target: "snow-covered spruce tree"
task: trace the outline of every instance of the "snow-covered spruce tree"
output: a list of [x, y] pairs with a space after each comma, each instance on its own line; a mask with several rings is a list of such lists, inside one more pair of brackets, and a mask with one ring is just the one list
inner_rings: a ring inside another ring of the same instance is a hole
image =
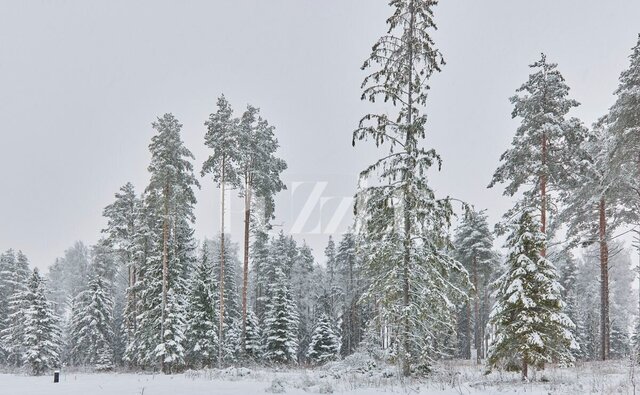
[[[219, 327], [220, 323], [219, 316], [217, 325], [218, 335], [222, 333], [222, 340], [219, 344], [218, 357], [223, 357], [218, 366], [234, 364], [236, 363], [242, 351], [242, 328], [241, 303], [238, 282], [241, 279], [240, 268], [241, 263], [238, 254], [238, 245], [232, 241], [228, 233], [224, 238], [225, 242], [224, 255], [221, 248], [222, 236], [210, 241], [210, 259], [212, 263], [214, 282], [216, 289], [216, 304], [219, 313], [219, 305], [220, 295], [223, 294], [224, 312], [223, 327], [221, 332]], [[224, 271], [220, 270], [222, 262], [224, 262]], [[219, 288], [224, 283], [224, 288], [222, 293]], [[225, 275], [221, 280], [220, 276], [221, 274]]]
[[[225, 215], [225, 189], [228, 185], [232, 189], [241, 188], [240, 177], [241, 149], [239, 145], [239, 120], [233, 117], [233, 111], [225, 96], [221, 95], [217, 102], [217, 112], [211, 114], [205, 124], [207, 131], [205, 135], [205, 145], [211, 149], [212, 153], [204, 163], [201, 172], [202, 177], [209, 173], [213, 176], [214, 183], [221, 188], [221, 214], [219, 279], [225, 279], [225, 227], [224, 223]], [[219, 301], [219, 336], [220, 343], [218, 359], [221, 368], [223, 357], [224, 322], [225, 318], [224, 292], [225, 286], [223, 280], [219, 285], [220, 296]]]
[[23, 362], [24, 346], [23, 340], [25, 329], [25, 313], [28, 306], [27, 301], [28, 290], [27, 286], [30, 274], [29, 263], [27, 258], [20, 250], [16, 257], [11, 249], [0, 257], [2, 264], [3, 271], [1, 275], [3, 277], [2, 290], [5, 294], [5, 307], [6, 317], [4, 323], [4, 327], [0, 333], [0, 347], [2, 350], [3, 362], [9, 366], [16, 367], [21, 366]]
[[341, 303], [342, 308], [339, 320], [341, 323], [341, 355], [346, 356], [354, 352], [361, 341], [364, 332], [365, 316], [365, 303], [358, 303], [362, 294], [361, 269], [361, 265], [356, 252], [356, 241], [353, 233], [349, 232], [344, 234], [338, 245], [336, 259], [336, 269], [339, 276], [339, 288], [343, 290]]
[[124, 361], [129, 367], [146, 367], [155, 366], [157, 362], [153, 356], [153, 351], [160, 338], [159, 309], [161, 302], [158, 298], [162, 294], [161, 249], [159, 242], [161, 238], [161, 231], [157, 228], [161, 221], [160, 214], [150, 203], [156, 201], [156, 191], [144, 192], [141, 201], [139, 214], [136, 218], [136, 227], [134, 251], [136, 266], [136, 277], [135, 286], [129, 292], [136, 295], [135, 299], [124, 313], [135, 323], [135, 330], [128, 332]]
[[564, 303], [561, 299], [561, 287], [555, 267], [540, 253], [545, 250], [546, 237], [540, 230], [540, 223], [525, 211], [514, 226], [505, 246], [510, 250], [507, 260], [507, 271], [494, 283], [496, 301], [491, 316], [491, 322], [496, 328], [496, 338], [489, 348], [488, 363], [490, 367], [505, 367], [509, 370], [521, 370], [523, 380], [528, 380], [528, 367], [542, 368], [545, 363], [555, 362], [564, 365], [571, 364], [574, 360], [571, 350], [579, 347], [572, 333], [575, 326], [563, 312]]
[[214, 284], [214, 277], [210, 257], [209, 244], [205, 239], [202, 248], [199, 261], [190, 280], [190, 293], [187, 310], [186, 351], [187, 364], [193, 368], [214, 367], [217, 360], [218, 341], [217, 332], [218, 324], [217, 313], [216, 288]]
[[174, 372], [185, 366], [185, 352], [184, 345], [187, 341], [183, 330], [186, 326], [183, 302], [180, 296], [174, 293], [174, 288], [170, 288], [167, 292], [165, 310], [164, 308], [163, 335], [162, 342], [156, 346], [155, 353], [156, 357], [162, 359], [164, 372]]
[[611, 137], [605, 116], [595, 124], [574, 154], [581, 161], [580, 169], [567, 178], [564, 186], [563, 201], [565, 207], [560, 216], [561, 221], [568, 225], [568, 236], [575, 244], [588, 245], [597, 242], [599, 247], [600, 265], [600, 281], [601, 351], [600, 356], [602, 360], [608, 359], [610, 345], [609, 292], [609, 244], [616, 228], [631, 222], [634, 215], [624, 203], [624, 198], [630, 188], [622, 166], [613, 166], [611, 159]]
[[618, 240], [611, 243], [610, 276], [610, 299], [611, 303], [610, 310], [611, 333], [610, 348], [610, 358], [615, 359], [621, 359], [626, 358], [630, 355], [631, 347], [631, 341], [628, 328], [632, 327], [633, 323], [633, 317], [637, 308], [637, 298], [634, 292], [629, 292], [633, 287], [633, 283], [636, 277], [636, 266], [632, 262], [632, 251], [624, 245], [622, 241]]
[[112, 290], [104, 276], [94, 271], [87, 289], [75, 297], [71, 320], [69, 341], [71, 348], [70, 355], [72, 363], [76, 365], [91, 366], [98, 370], [111, 370], [114, 366], [114, 350], [112, 345], [114, 340], [113, 324], [113, 305]]
[[559, 277], [559, 282], [562, 287], [561, 294], [562, 299], [565, 303], [564, 312], [576, 326], [574, 332], [577, 342], [581, 345], [580, 349], [573, 350], [573, 355], [578, 359], [583, 359], [585, 355], [584, 350], [582, 346], [584, 341], [581, 336], [584, 328], [584, 324], [579, 306], [579, 299], [584, 296], [582, 294], [583, 290], [579, 289], [578, 278], [579, 280], [579, 267], [576, 259], [570, 249], [553, 249], [552, 247], [548, 253], [549, 259], [553, 262], [557, 269]]
[[298, 254], [291, 272], [291, 292], [297, 306], [299, 319], [298, 332], [299, 345], [297, 359], [303, 363], [307, 356], [306, 352], [308, 344], [310, 343], [315, 322], [314, 309], [317, 298], [317, 294], [316, 289], [318, 284], [314, 284], [314, 274], [315, 264], [313, 255], [309, 246], [304, 242], [302, 246], [298, 249]]
[[272, 282], [272, 289], [268, 297], [266, 308], [264, 323], [264, 359], [270, 362], [286, 364], [295, 363], [296, 361], [298, 349], [298, 320], [297, 307], [290, 294], [290, 287], [288, 283], [288, 279], [281, 268], [277, 268], [275, 272], [276, 281]]
[[340, 303], [343, 297], [341, 288], [338, 283], [337, 270], [336, 247], [333, 238], [330, 236], [325, 250], [326, 264], [326, 275], [325, 296], [326, 310], [325, 312], [328, 316], [333, 326], [336, 323], [340, 314], [341, 308]]
[[373, 72], [364, 79], [362, 99], [373, 101], [382, 99], [394, 106], [382, 113], [365, 115], [353, 135], [353, 141], [373, 139], [377, 147], [388, 145], [390, 153], [363, 171], [356, 202], [357, 232], [363, 236], [362, 254], [367, 257], [366, 272], [371, 284], [366, 295], [379, 308], [380, 322], [387, 322], [396, 344], [403, 375], [409, 375], [415, 367], [427, 368], [441, 354], [434, 346], [434, 335], [454, 328], [452, 294], [462, 297], [464, 292], [453, 287], [449, 279], [451, 271], [464, 271], [461, 265], [440, 252], [448, 242], [447, 233], [452, 212], [449, 199], [437, 199], [426, 178], [426, 172], [434, 163], [440, 166], [440, 159], [434, 150], [426, 150], [421, 143], [425, 136], [426, 115], [419, 110], [426, 105], [429, 78], [444, 63], [440, 53], [435, 47], [429, 32], [435, 28], [432, 9], [437, 2], [417, 0], [392, 0], [393, 15], [388, 19], [388, 32], [375, 43], [369, 58], [363, 65], [363, 69], [374, 68]]
[[266, 292], [268, 285], [266, 274], [267, 267], [269, 263], [269, 235], [263, 227], [256, 227], [254, 230], [254, 236], [252, 246], [251, 244], [252, 281], [254, 289], [253, 294], [254, 311], [257, 318], [261, 321], [264, 316], [266, 296]]
[[245, 355], [249, 358], [255, 361], [260, 361], [263, 357], [262, 332], [260, 324], [257, 317], [250, 309], [247, 314], [247, 322], [245, 338]]
[[24, 351], [23, 360], [32, 375], [41, 375], [58, 366], [59, 362], [61, 336], [58, 321], [54, 314], [51, 304], [47, 299], [44, 281], [36, 267], [28, 281], [28, 288], [25, 299], [27, 308], [24, 314], [25, 325], [23, 339]]
[[307, 350], [307, 356], [314, 364], [321, 365], [327, 362], [334, 360], [338, 357], [340, 349], [340, 341], [338, 337], [334, 332], [332, 328], [332, 324], [329, 318], [326, 314], [322, 314], [319, 319], [315, 327], [312, 338]]
[[542, 54], [541, 59], [529, 66], [535, 71], [523, 85], [517, 90], [517, 94], [510, 99], [514, 106], [512, 118], [521, 118], [521, 123], [516, 131], [511, 148], [502, 154], [500, 160], [502, 162], [495, 172], [489, 187], [502, 183], [506, 183], [504, 194], [511, 197], [525, 187], [532, 186], [524, 191], [523, 198], [504, 216], [508, 218], [517, 217], [521, 211], [533, 207], [539, 207], [541, 212], [541, 231], [546, 235], [549, 231], [547, 214], [558, 205], [552, 201], [569, 174], [579, 166], [578, 159], [573, 153], [581, 142], [584, 129], [579, 120], [575, 118], [567, 119], [567, 115], [571, 109], [580, 105], [577, 101], [568, 98], [569, 89], [562, 74], [557, 70], [557, 64], [547, 62], [546, 56]]
[[493, 236], [490, 229], [485, 212], [470, 210], [465, 216], [462, 222], [456, 231], [454, 242], [456, 259], [461, 262], [470, 274], [473, 287], [471, 295], [471, 300], [466, 303], [466, 315], [469, 321], [466, 327], [466, 334], [468, 349], [465, 354], [471, 356], [471, 346], [476, 349], [478, 362], [485, 357], [484, 347], [485, 329], [488, 321], [489, 299], [489, 285], [499, 265], [497, 254], [493, 250]]
[[151, 175], [150, 182], [145, 191], [146, 218], [148, 223], [148, 249], [145, 260], [140, 267], [142, 279], [140, 294], [142, 302], [139, 326], [142, 338], [137, 345], [140, 362], [147, 367], [159, 363], [163, 372], [168, 373], [182, 368], [184, 342], [183, 338], [186, 288], [185, 279], [193, 258], [194, 243], [191, 225], [194, 221], [193, 208], [196, 201], [192, 187], [199, 185], [193, 173], [193, 167], [190, 161], [194, 157], [183, 144], [180, 134], [182, 126], [172, 114], [166, 114], [151, 125], [158, 133], [153, 136], [149, 147], [152, 158], [148, 169]]
[[[115, 196], [115, 201], [106, 207], [103, 212], [103, 216], [107, 219], [107, 227], [101, 231], [107, 235], [107, 241], [117, 256], [119, 271], [126, 271], [126, 284], [117, 283], [117, 288], [124, 288], [125, 300], [117, 300], [118, 304], [124, 303], [124, 311], [116, 314], [122, 314], [125, 337], [124, 342], [126, 346], [133, 342], [134, 334], [137, 328], [137, 314], [136, 306], [138, 302], [135, 291], [138, 279], [139, 261], [137, 254], [138, 247], [136, 240], [142, 219], [139, 218], [142, 202], [137, 196], [134, 187], [131, 183], [126, 183]], [[120, 291], [117, 295], [120, 299]]]
[[244, 199], [244, 225], [242, 307], [242, 343], [246, 341], [246, 333], [248, 302], [248, 290], [250, 239], [250, 234], [252, 219], [252, 209], [255, 199], [259, 199], [264, 209], [261, 215], [268, 219], [273, 216], [274, 208], [274, 195], [287, 187], [280, 179], [280, 175], [287, 167], [286, 162], [274, 155], [279, 146], [278, 142], [274, 135], [274, 127], [269, 125], [267, 121], [259, 116], [259, 109], [249, 105], [239, 121], [239, 130], [238, 134], [240, 153], [240, 170], [239, 175], [241, 183], [241, 195]]
[[[9, 317], [9, 300], [11, 296], [10, 289], [10, 283], [15, 263], [15, 254], [12, 249], [0, 255], [0, 333], [5, 330], [8, 325]], [[1, 341], [0, 342], [0, 365], [4, 365], [6, 362], [6, 351]]]

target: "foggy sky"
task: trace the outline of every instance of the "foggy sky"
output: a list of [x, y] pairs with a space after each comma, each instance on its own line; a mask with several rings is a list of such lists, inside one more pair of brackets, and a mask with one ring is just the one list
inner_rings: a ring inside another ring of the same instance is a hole
[[[147, 184], [151, 122], [170, 111], [183, 123], [183, 140], [196, 156], [195, 167], [199, 171], [208, 153], [203, 144], [204, 122], [223, 92], [239, 114], [248, 103], [260, 107], [262, 115], [274, 125], [281, 147], [278, 153], [290, 167], [284, 175], [290, 190], [279, 195], [276, 222], [288, 230], [315, 182], [325, 182], [323, 214], [316, 210], [295, 238], [308, 241], [319, 257], [326, 243], [327, 213], [355, 191], [357, 173], [379, 155], [368, 143], [351, 148], [351, 134], [361, 116], [373, 108], [359, 100], [364, 73], [359, 69], [377, 38], [386, 31], [385, 20], [392, 12], [384, 0], [123, 1], [0, 1], [0, 250], [22, 249], [34, 265], [45, 268], [77, 240], [95, 244], [106, 221], [100, 215], [119, 187], [131, 180], [140, 193]], [[444, 0], [434, 9], [439, 30], [433, 35], [448, 64], [433, 78], [428, 105], [427, 145], [437, 148], [445, 161], [442, 171], [429, 176], [441, 196], [450, 195], [487, 209], [494, 222], [512, 205], [512, 199], [502, 197], [502, 188], [486, 189], [502, 152], [508, 147], [519, 121], [511, 119], [509, 98], [527, 78], [530, 64], [544, 51], [550, 61], [557, 62], [571, 89], [571, 96], [583, 104], [572, 113], [589, 125], [611, 106], [619, 73], [628, 66], [628, 56], [639, 32], [640, 1], [632, 0], [609, 2], [578, 0], [496, 1]], [[211, 237], [219, 230], [218, 192], [206, 177], [198, 194], [196, 238]], [[237, 200], [230, 213], [235, 241], [240, 241], [241, 217]], [[317, 234], [315, 227], [319, 216], [325, 221]], [[338, 228], [348, 225], [348, 215]]]

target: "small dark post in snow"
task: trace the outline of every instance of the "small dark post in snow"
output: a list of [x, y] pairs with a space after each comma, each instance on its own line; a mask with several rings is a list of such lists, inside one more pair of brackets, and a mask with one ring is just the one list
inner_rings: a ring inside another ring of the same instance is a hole
[[60, 373], [57, 369], [55, 372], [54, 370], [54, 379], [53, 381], [54, 383], [58, 383], [59, 381], [59, 377]]

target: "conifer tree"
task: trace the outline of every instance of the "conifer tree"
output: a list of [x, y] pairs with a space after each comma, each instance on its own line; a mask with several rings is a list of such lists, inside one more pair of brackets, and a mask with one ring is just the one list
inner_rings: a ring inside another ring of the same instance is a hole
[[607, 119], [611, 135], [610, 150], [612, 158], [612, 167], [620, 169], [620, 173], [626, 177], [625, 183], [632, 186], [627, 192], [625, 205], [635, 211], [635, 217], [632, 221], [636, 224], [640, 219], [640, 171], [640, 115], [640, 92], [638, 88], [640, 84], [640, 33], [637, 44], [632, 48], [629, 67], [620, 74], [618, 87], [614, 93], [616, 97], [616, 101], [610, 109]]
[[[469, 323], [466, 327], [467, 331], [467, 345], [476, 349], [478, 363], [484, 356], [484, 346], [485, 328], [487, 324], [488, 296], [488, 286], [497, 267], [497, 257], [493, 250], [493, 237], [489, 228], [485, 211], [478, 212], [470, 210], [465, 216], [456, 233], [454, 241], [455, 255], [458, 261], [462, 263], [470, 274], [473, 287], [470, 300], [467, 304], [466, 312]], [[466, 356], [471, 356], [470, 350], [466, 350]]]
[[287, 364], [296, 362], [298, 347], [298, 319], [297, 308], [291, 296], [287, 278], [281, 268], [275, 269], [275, 276], [277, 280], [272, 283], [272, 289], [267, 302], [264, 323], [264, 355], [265, 359], [271, 362]]
[[600, 267], [600, 281], [601, 351], [600, 356], [602, 360], [608, 359], [610, 345], [609, 290], [609, 246], [615, 229], [631, 221], [634, 214], [625, 208], [624, 199], [627, 189], [631, 186], [626, 183], [627, 179], [621, 170], [625, 167], [612, 166], [611, 157], [611, 137], [606, 116], [596, 122], [574, 154], [581, 159], [580, 171], [574, 172], [564, 187], [563, 200], [565, 207], [560, 217], [568, 226], [568, 234], [574, 245], [579, 243], [584, 246], [597, 242], [599, 247]]
[[542, 368], [544, 364], [554, 362], [564, 365], [571, 364], [574, 360], [571, 350], [579, 347], [572, 333], [575, 326], [563, 311], [564, 303], [561, 298], [561, 287], [555, 267], [540, 253], [545, 250], [546, 236], [540, 231], [540, 224], [526, 210], [519, 219], [507, 241], [509, 252], [507, 263], [508, 269], [495, 283], [495, 295], [497, 299], [491, 314], [491, 323], [496, 327], [496, 337], [489, 350], [488, 364], [492, 367], [504, 366], [508, 369], [521, 371], [523, 380], [528, 380], [528, 367]]
[[158, 132], [152, 139], [149, 147], [152, 158], [148, 169], [151, 174], [150, 182], [145, 191], [146, 216], [148, 229], [145, 240], [147, 244], [146, 259], [140, 269], [143, 280], [140, 297], [145, 305], [140, 320], [142, 340], [136, 347], [140, 347], [139, 359], [146, 364], [153, 364], [154, 359], [160, 363], [162, 371], [167, 373], [181, 368], [184, 357], [183, 335], [186, 286], [185, 282], [187, 271], [191, 264], [194, 247], [192, 224], [194, 220], [193, 207], [196, 202], [193, 187], [200, 187], [193, 173], [193, 167], [190, 161], [193, 157], [192, 153], [183, 145], [180, 134], [182, 126], [172, 114], [166, 114], [151, 125]]
[[581, 142], [584, 129], [579, 120], [575, 118], [566, 119], [571, 108], [579, 106], [579, 102], [568, 98], [569, 88], [563, 76], [557, 69], [557, 64], [548, 62], [543, 53], [541, 59], [530, 65], [535, 71], [510, 100], [514, 106], [512, 117], [522, 119], [521, 124], [516, 131], [511, 148], [501, 155], [501, 164], [495, 172], [489, 187], [502, 183], [507, 183], [503, 195], [513, 196], [524, 187], [532, 185], [533, 187], [525, 191], [522, 200], [504, 216], [508, 218], [515, 217], [523, 210], [533, 207], [539, 207], [541, 214], [541, 232], [546, 235], [548, 231], [548, 212], [558, 205], [551, 200], [570, 174], [578, 167], [578, 162], [573, 154]]
[[1, 275], [3, 278], [2, 291], [4, 294], [5, 312], [6, 316], [4, 324], [4, 328], [0, 332], [0, 347], [4, 356], [4, 360], [7, 365], [15, 367], [21, 366], [23, 362], [24, 346], [23, 338], [25, 331], [25, 314], [28, 307], [27, 302], [28, 283], [31, 273], [27, 257], [20, 250], [15, 257], [13, 250], [9, 250], [0, 257], [2, 263], [3, 271]]
[[242, 297], [242, 326], [244, 343], [246, 334], [248, 281], [249, 271], [250, 233], [252, 218], [252, 208], [255, 199], [260, 199], [263, 209], [261, 214], [267, 221], [273, 217], [274, 207], [274, 195], [286, 188], [279, 175], [288, 167], [285, 162], [274, 155], [279, 146], [278, 142], [274, 135], [274, 127], [268, 124], [266, 120], [259, 116], [259, 109], [249, 105], [239, 121], [239, 131], [238, 135], [240, 154], [240, 168], [241, 194], [244, 199], [244, 247]]
[[260, 324], [257, 317], [250, 309], [247, 315], [247, 324], [245, 340], [245, 355], [255, 361], [261, 360], [263, 356], [262, 353], [263, 349], [262, 340], [262, 332]]
[[269, 246], [269, 234], [262, 228], [256, 228], [254, 231], [254, 238], [251, 246], [252, 268], [252, 274], [254, 290], [253, 295], [254, 311], [257, 318], [261, 321], [264, 316], [267, 286], [268, 282], [266, 276], [269, 263], [269, 257], [270, 253]]
[[364, 79], [362, 99], [373, 101], [380, 99], [393, 104], [394, 113], [365, 114], [353, 136], [353, 144], [357, 140], [373, 139], [376, 146], [387, 145], [390, 153], [361, 172], [361, 185], [366, 182], [371, 186], [359, 188], [356, 204], [357, 225], [356, 231], [362, 235], [362, 253], [366, 258], [366, 274], [372, 281], [366, 294], [374, 305], [379, 306], [379, 322], [388, 322], [396, 344], [403, 375], [408, 376], [415, 366], [428, 369], [433, 360], [441, 355], [428, 334], [453, 329], [451, 300], [464, 295], [449, 282], [450, 272], [463, 270], [459, 264], [441, 253], [447, 242], [447, 231], [452, 213], [450, 199], [437, 199], [434, 192], [427, 183], [426, 172], [434, 164], [440, 165], [440, 158], [433, 149], [426, 150], [421, 142], [425, 137], [426, 116], [420, 109], [426, 105], [429, 78], [444, 62], [431, 37], [431, 30], [435, 28], [432, 9], [437, 1], [392, 0], [393, 15], [387, 20], [388, 32], [374, 44], [371, 55], [364, 63], [363, 69], [374, 68], [373, 72]]
[[311, 340], [315, 318], [315, 304], [317, 295], [315, 289], [318, 285], [314, 283], [314, 258], [310, 248], [305, 241], [299, 249], [291, 273], [291, 292], [297, 306], [299, 319], [298, 332], [299, 345], [298, 350], [298, 360], [303, 362], [306, 357], [307, 346]]
[[124, 324], [126, 337], [125, 344], [132, 343], [134, 334], [137, 328], [137, 312], [136, 307], [138, 303], [136, 291], [139, 274], [139, 261], [137, 239], [139, 235], [139, 227], [143, 219], [139, 218], [142, 202], [137, 196], [134, 187], [131, 183], [126, 183], [115, 196], [115, 201], [106, 207], [103, 212], [103, 216], [107, 218], [107, 227], [101, 231], [107, 235], [107, 242], [114, 250], [118, 257], [120, 267], [125, 270], [127, 279], [125, 292], [126, 296], [124, 311]]
[[25, 325], [23, 338], [24, 350], [24, 361], [32, 375], [41, 375], [58, 366], [60, 362], [60, 330], [50, 302], [47, 300], [44, 282], [36, 267], [28, 281], [28, 289], [25, 296], [25, 301], [27, 308], [24, 315]]
[[195, 269], [195, 273], [191, 279], [191, 287], [188, 305], [186, 338], [187, 342], [186, 358], [189, 366], [197, 368], [202, 367], [214, 367], [217, 359], [218, 342], [217, 331], [218, 325], [216, 305], [216, 288], [214, 284], [213, 270], [210, 259], [209, 243], [205, 240], [202, 246], [201, 257]]
[[77, 365], [92, 366], [98, 370], [111, 370], [115, 365], [113, 344], [114, 338], [113, 325], [113, 301], [110, 288], [103, 276], [95, 271], [89, 283], [87, 289], [76, 296], [72, 313], [70, 333], [71, 357], [73, 363]]
[[334, 332], [329, 318], [326, 314], [322, 314], [319, 319], [314, 330], [312, 338], [307, 351], [307, 357], [317, 365], [321, 365], [327, 362], [334, 360], [338, 357], [340, 349], [340, 341], [338, 337]]
[[[241, 151], [239, 145], [239, 123], [237, 118], [233, 118], [233, 110], [223, 94], [217, 101], [218, 112], [210, 114], [209, 120], [204, 123], [207, 128], [205, 136], [205, 145], [212, 150], [212, 154], [203, 164], [201, 176], [211, 173], [214, 181], [221, 189], [221, 214], [219, 279], [225, 279], [225, 228], [224, 221], [226, 213], [225, 208], [225, 189], [228, 184], [231, 189], [240, 188], [240, 175]], [[219, 285], [219, 339], [224, 339], [223, 331], [225, 316], [224, 293], [225, 285], [222, 280]], [[220, 341], [218, 360], [221, 365], [223, 358], [222, 341]]]

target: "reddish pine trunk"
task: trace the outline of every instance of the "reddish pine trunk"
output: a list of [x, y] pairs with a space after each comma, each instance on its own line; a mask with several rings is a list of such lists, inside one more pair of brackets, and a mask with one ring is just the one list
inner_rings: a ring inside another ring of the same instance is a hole
[[222, 360], [223, 352], [222, 354], [223, 336], [224, 310], [224, 274], [225, 254], [224, 250], [225, 230], [224, 222], [225, 212], [225, 155], [222, 159], [221, 182], [221, 223], [220, 256], [220, 273], [219, 286], [220, 290], [219, 303], [219, 337], [218, 341], [219, 345], [218, 356], [218, 363], [220, 369], [222, 366]]
[[479, 365], [481, 356], [480, 353], [481, 345], [480, 330], [479, 307], [478, 277], [477, 266], [477, 258], [474, 253], [473, 260], [473, 281], [475, 290], [474, 303], [474, 346], [476, 350], [476, 361]]
[[246, 331], [247, 309], [247, 295], [248, 283], [249, 261], [249, 246], [250, 226], [251, 204], [251, 199], [250, 180], [248, 174], [245, 177], [245, 211], [244, 234], [244, 251], [243, 274], [242, 306], [242, 351], [244, 352], [246, 348]]
[[606, 207], [604, 197], [602, 197], [599, 204], [599, 235], [601, 274], [601, 360], [607, 360], [609, 355], [610, 328], [609, 317], [609, 302], [608, 297], [609, 293], [608, 288], [608, 247], [606, 231]]

